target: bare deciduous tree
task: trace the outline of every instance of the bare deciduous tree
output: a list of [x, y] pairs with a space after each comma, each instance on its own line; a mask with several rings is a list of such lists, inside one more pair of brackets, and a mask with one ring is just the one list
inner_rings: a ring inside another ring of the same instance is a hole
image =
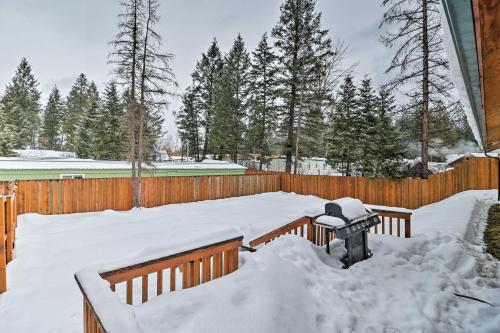
[[162, 46], [161, 37], [153, 28], [159, 20], [158, 12], [159, 4], [157, 0], [147, 0], [146, 6], [142, 0], [127, 0], [121, 3], [124, 12], [118, 15], [118, 32], [115, 38], [111, 43], [113, 50], [110, 54], [110, 62], [115, 65], [115, 72], [126, 91], [126, 121], [129, 138], [128, 156], [131, 164], [133, 191], [133, 206], [138, 208], [141, 204], [141, 187], [142, 165], [150, 160], [151, 153], [150, 149], [153, 141], [157, 139], [158, 131], [155, 127], [161, 127], [162, 118], [158, 111], [167, 104], [165, 97], [170, 94], [164, 87], [175, 83], [174, 76], [169, 65], [173, 55], [159, 51]]
[[421, 109], [420, 119], [421, 129], [421, 154], [423, 169], [421, 178], [427, 178], [428, 174], [429, 148], [429, 105], [438, 101], [441, 97], [449, 98], [449, 91], [453, 87], [448, 75], [449, 69], [448, 62], [443, 51], [441, 35], [441, 25], [439, 9], [439, 0], [385, 0], [381, 3], [387, 8], [380, 26], [389, 25], [395, 25], [399, 28], [394, 32], [388, 31], [383, 33], [381, 40], [388, 47], [395, 48], [396, 52], [386, 72], [398, 71], [396, 77], [387, 84], [388, 88], [393, 89], [409, 84], [420, 88], [407, 94], [418, 99]]

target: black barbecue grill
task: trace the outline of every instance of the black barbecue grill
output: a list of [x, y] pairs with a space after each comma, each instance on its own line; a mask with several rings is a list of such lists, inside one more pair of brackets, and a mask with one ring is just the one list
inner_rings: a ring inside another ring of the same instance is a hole
[[[344, 268], [348, 268], [355, 263], [369, 258], [373, 255], [368, 246], [367, 232], [371, 227], [381, 223], [377, 214], [372, 212], [366, 208], [360, 200], [349, 198], [344, 198], [325, 204], [325, 216], [333, 217], [332, 219], [320, 217], [313, 223], [324, 228], [327, 233], [335, 233], [336, 238], [345, 240], [345, 245], [347, 252], [341, 260], [344, 264]], [[326, 249], [327, 253], [330, 253], [329, 243], [327, 241]]]

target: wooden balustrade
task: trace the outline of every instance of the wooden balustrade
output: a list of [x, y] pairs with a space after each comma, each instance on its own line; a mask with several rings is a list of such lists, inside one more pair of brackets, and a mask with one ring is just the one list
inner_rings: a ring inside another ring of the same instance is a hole
[[373, 208], [372, 210], [379, 215], [382, 223], [371, 228], [369, 233], [382, 234], [395, 235], [399, 237], [410, 238], [411, 236], [411, 217], [412, 213], [409, 211], [396, 210]]
[[[109, 282], [111, 292], [116, 292], [118, 284], [125, 284], [126, 297], [126, 303], [130, 305], [134, 304], [134, 292], [133, 283], [134, 279], [140, 279], [141, 284], [139, 300], [144, 303], [151, 299], [149, 292], [150, 286], [149, 276], [154, 275], [157, 283], [153, 286], [156, 290], [156, 297], [167, 292], [194, 287], [234, 272], [238, 267], [239, 249], [242, 245], [242, 236], [220, 242], [136, 264], [99, 273], [99, 277]], [[85, 288], [77, 273], [75, 277], [84, 297], [84, 333], [99, 333], [110, 332], [106, 328], [106, 324], [95, 310], [92, 301], [92, 296]], [[177, 283], [178, 279], [182, 283]]]
[[264, 243], [266, 244], [274, 240], [283, 235], [288, 234], [292, 234], [299, 235], [302, 237], [307, 236], [310, 228], [310, 217], [304, 216], [278, 228], [255, 239], [249, 242], [250, 247], [255, 247], [259, 245]]
[[[335, 238], [335, 234], [326, 232], [324, 227], [312, 224], [319, 216], [304, 216], [263, 235], [249, 242], [249, 245], [254, 248], [262, 244], [266, 244], [286, 234], [294, 234], [306, 238], [314, 244], [318, 246], [323, 246]], [[372, 210], [378, 214], [382, 222], [381, 224], [375, 226], [370, 229], [370, 233], [393, 235], [400, 237], [411, 238], [411, 217], [412, 213], [408, 210], [403, 210], [395, 208], [394, 210], [377, 208]]]

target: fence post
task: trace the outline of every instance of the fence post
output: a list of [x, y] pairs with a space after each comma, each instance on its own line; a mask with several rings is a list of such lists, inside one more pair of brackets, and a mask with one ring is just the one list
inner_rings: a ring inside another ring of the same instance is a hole
[[404, 220], [405, 222], [405, 238], [411, 238], [411, 218], [408, 218]]
[[13, 257], [14, 237], [14, 232], [13, 213], [12, 204], [13, 196], [9, 196], [6, 198], [5, 211], [5, 221], [7, 233], [6, 252], [6, 259], [7, 263], [12, 261]]
[[314, 221], [314, 217], [307, 217], [309, 218], [309, 222], [307, 225], [307, 239], [314, 244], [315, 244], [316, 235], [315, 232], [315, 227], [313, 223]]
[[0, 294], [5, 292], [7, 289], [7, 283], [6, 260], [6, 241], [5, 237], [6, 227], [6, 216], [5, 207], [6, 201], [4, 197], [0, 197]]

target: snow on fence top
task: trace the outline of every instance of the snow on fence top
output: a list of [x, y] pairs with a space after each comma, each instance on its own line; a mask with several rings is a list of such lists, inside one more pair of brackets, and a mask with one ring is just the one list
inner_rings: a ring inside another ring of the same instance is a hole
[[[106, 169], [110, 170], [125, 169], [131, 169], [131, 164], [125, 161], [105, 161], [70, 158], [50, 160], [42, 159], [27, 159], [16, 157], [2, 157], [0, 160], [0, 169], [22, 170], [58, 169]], [[240, 165], [223, 161], [207, 161], [202, 163], [192, 162], [155, 162], [149, 166], [145, 165], [144, 169], [247, 169]]]

